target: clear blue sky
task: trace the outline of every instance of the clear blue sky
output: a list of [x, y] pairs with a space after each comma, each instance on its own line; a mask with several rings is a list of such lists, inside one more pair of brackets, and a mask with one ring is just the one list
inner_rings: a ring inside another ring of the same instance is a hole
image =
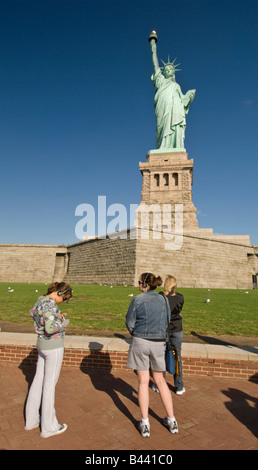
[[166, 61], [168, 55], [180, 62], [182, 71], [175, 74], [184, 94], [189, 89], [196, 88], [197, 93], [188, 113], [185, 146], [190, 158], [194, 159], [193, 201], [198, 210], [199, 227], [213, 228], [215, 233], [232, 234], [250, 234], [252, 244], [258, 244], [257, 187], [258, 163], [258, 5], [256, 0], [10, 0], [1, 0], [0, 130], [1, 134], [0, 243], [17, 243], [64, 244], [78, 241], [75, 235], [75, 226], [78, 220], [74, 213], [78, 204], [87, 203], [97, 207], [98, 195], [107, 195], [107, 205], [118, 203], [127, 206], [140, 203], [142, 178], [139, 168], [139, 161], [145, 161], [146, 152], [155, 147], [154, 87], [150, 79], [153, 69], [148, 37], [153, 28], [158, 32], [158, 57]]

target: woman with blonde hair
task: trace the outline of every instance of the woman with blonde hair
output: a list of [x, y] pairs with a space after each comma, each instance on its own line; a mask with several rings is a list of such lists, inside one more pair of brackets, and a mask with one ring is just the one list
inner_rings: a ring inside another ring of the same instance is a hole
[[168, 275], [165, 280], [164, 285], [164, 289], [163, 294], [168, 300], [170, 306], [171, 312], [171, 317], [168, 329], [169, 339], [170, 343], [174, 348], [176, 352], [178, 358], [180, 375], [174, 374], [174, 383], [176, 390], [176, 395], [182, 395], [185, 391], [183, 380], [183, 376], [181, 354], [182, 343], [183, 339], [182, 320], [182, 316], [181, 312], [183, 307], [184, 301], [183, 295], [177, 292], [177, 281], [174, 276]]

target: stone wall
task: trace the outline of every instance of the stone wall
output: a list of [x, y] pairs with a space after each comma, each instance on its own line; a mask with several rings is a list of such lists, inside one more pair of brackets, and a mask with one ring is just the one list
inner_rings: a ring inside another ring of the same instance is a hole
[[72, 283], [99, 284], [110, 284], [119, 285], [124, 284], [137, 286], [140, 273], [145, 272], [153, 272], [165, 278], [166, 274], [173, 274], [177, 279], [180, 287], [230, 288], [249, 289], [253, 288], [252, 276], [256, 273], [257, 254], [254, 247], [250, 247], [250, 241], [248, 236], [239, 237], [218, 235], [213, 235], [212, 229], [199, 229], [183, 235], [182, 246], [177, 250], [167, 250], [162, 233], [160, 240], [153, 240], [151, 232], [149, 241], [141, 238], [141, 232], [137, 234], [138, 239], [130, 239], [128, 231], [128, 239], [95, 239], [68, 246], [69, 265], [66, 280]]
[[250, 246], [249, 237], [233, 237], [213, 235], [212, 230], [199, 229], [183, 235], [182, 246], [177, 250], [170, 250], [165, 248], [164, 233], [159, 240], [153, 240], [150, 232], [150, 240], [142, 239], [138, 232], [138, 239], [132, 237], [132, 233], [125, 231], [119, 234], [128, 238], [118, 238], [94, 239], [67, 246], [29, 245], [0, 245], [0, 282], [40, 282], [49, 283], [55, 280], [60, 281], [64, 279], [71, 283], [96, 284], [131, 285], [138, 285], [139, 274], [143, 272], [153, 272], [160, 275], [164, 278], [167, 274], [173, 274], [177, 279], [179, 287], [229, 288], [250, 289], [254, 287], [253, 278], [258, 272], [258, 248]]
[[130, 238], [126, 231], [125, 233], [126, 239], [119, 238], [113, 239], [109, 238], [103, 239], [96, 239], [84, 241], [77, 244], [68, 246], [68, 254], [69, 258], [68, 271], [66, 276], [66, 280], [71, 283], [96, 284], [134, 285], [135, 271], [136, 240]]
[[67, 266], [66, 256], [67, 250], [66, 246], [50, 245], [16, 245], [0, 244], [0, 282], [40, 282], [49, 283], [55, 280], [61, 280], [64, 276]]
[[202, 237], [195, 232], [193, 235], [189, 234], [183, 236], [182, 243], [182, 247], [178, 250], [173, 250], [165, 249], [165, 244], [164, 239], [158, 240], [138, 240], [137, 246], [136, 265], [136, 273], [135, 284], [140, 272], [150, 271], [160, 275], [164, 278], [168, 274], [174, 275], [177, 279], [179, 287], [229, 288], [237, 288], [250, 289], [253, 287], [252, 280], [252, 275], [255, 274], [254, 269], [250, 263], [248, 253], [254, 255], [254, 248], [247, 244], [243, 244], [248, 239], [242, 238], [242, 245], [238, 239], [233, 241], [222, 239], [221, 241], [218, 236]]

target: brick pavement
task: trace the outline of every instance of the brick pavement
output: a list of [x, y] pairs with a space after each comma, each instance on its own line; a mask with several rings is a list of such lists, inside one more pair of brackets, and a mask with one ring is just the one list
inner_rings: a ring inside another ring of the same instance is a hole
[[163, 408], [159, 395], [150, 390], [150, 411], [151, 437], [147, 439], [142, 438], [136, 428], [139, 412], [137, 397], [137, 377], [132, 371], [82, 370], [78, 368], [63, 367], [56, 389], [56, 410], [59, 421], [68, 423], [68, 430], [61, 435], [46, 439], [40, 437], [39, 429], [24, 431], [23, 410], [29, 384], [34, 376], [35, 366], [18, 366], [17, 364], [0, 362], [0, 449], [12, 450], [61, 450], [66, 449], [85, 450], [160, 450], [249, 449], [258, 449], [258, 418], [257, 414], [258, 404], [258, 384], [248, 381], [225, 378], [203, 377], [185, 377], [186, 394], [177, 397], [173, 392], [172, 377], [169, 381], [173, 396], [175, 413], [179, 426], [179, 435], [171, 435], [162, 424]]

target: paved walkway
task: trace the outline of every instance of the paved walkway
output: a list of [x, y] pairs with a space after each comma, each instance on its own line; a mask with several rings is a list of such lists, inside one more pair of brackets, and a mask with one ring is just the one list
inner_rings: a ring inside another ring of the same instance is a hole
[[177, 397], [173, 392], [172, 377], [169, 381], [173, 396], [175, 413], [179, 426], [179, 435], [171, 435], [162, 424], [163, 408], [159, 395], [150, 390], [150, 411], [151, 437], [147, 439], [142, 438], [136, 428], [139, 412], [137, 397], [137, 376], [131, 371], [106, 371], [102, 370], [86, 373], [79, 369], [63, 367], [56, 389], [56, 410], [59, 421], [68, 423], [68, 430], [61, 435], [46, 439], [40, 437], [39, 428], [29, 432], [24, 430], [23, 410], [27, 392], [35, 371], [33, 366], [27, 367], [0, 362], [0, 449], [55, 450], [71, 449], [82, 450], [162, 450], [245, 449], [258, 449], [258, 385], [249, 381], [242, 381], [204, 377], [185, 377], [186, 394]]

